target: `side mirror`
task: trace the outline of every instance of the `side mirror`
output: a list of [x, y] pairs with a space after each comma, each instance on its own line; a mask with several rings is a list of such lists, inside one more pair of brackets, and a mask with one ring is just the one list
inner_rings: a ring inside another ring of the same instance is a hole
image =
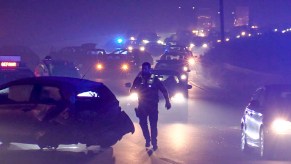
[[251, 100], [248, 106], [248, 107], [252, 109], [253, 108], [259, 108], [260, 106], [260, 102], [257, 100]]
[[125, 83], [125, 87], [129, 88], [133, 85], [129, 82], [127, 83]]
[[187, 84], [187, 89], [192, 89], [192, 85]]

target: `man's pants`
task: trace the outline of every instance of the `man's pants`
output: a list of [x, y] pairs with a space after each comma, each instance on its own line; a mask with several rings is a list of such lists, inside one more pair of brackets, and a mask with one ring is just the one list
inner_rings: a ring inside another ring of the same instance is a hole
[[[158, 133], [157, 131], [158, 113], [158, 105], [151, 105], [141, 106], [140, 104], [139, 109], [140, 110], [142, 111], [139, 116], [139, 123], [143, 133], [144, 137], [147, 143], [148, 142], [152, 141], [152, 145], [157, 145], [157, 137]], [[149, 133], [148, 124], [148, 117], [149, 119], [151, 133]]]

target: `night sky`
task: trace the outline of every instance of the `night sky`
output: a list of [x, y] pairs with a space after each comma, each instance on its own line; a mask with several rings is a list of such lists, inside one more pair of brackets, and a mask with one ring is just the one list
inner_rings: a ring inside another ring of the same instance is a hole
[[[14, 43], [31, 45], [36, 44], [48, 44], [60, 42], [67, 40], [74, 40], [99, 37], [127, 32], [129, 30], [147, 30], [161, 32], [173, 32], [179, 29], [186, 29], [195, 24], [195, 14], [197, 14], [197, 9], [202, 8], [210, 8], [214, 11], [218, 11], [219, 0], [0, 0], [0, 36], [1, 44], [10, 43]], [[253, 21], [262, 26], [270, 26], [286, 24], [291, 24], [291, 0], [224, 0], [226, 17], [226, 25], [231, 25], [232, 17], [231, 12], [235, 10], [235, 6], [250, 6], [251, 16]]]

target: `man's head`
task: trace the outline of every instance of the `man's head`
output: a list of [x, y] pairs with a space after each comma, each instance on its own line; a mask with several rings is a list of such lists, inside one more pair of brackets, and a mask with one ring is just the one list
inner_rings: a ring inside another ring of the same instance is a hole
[[142, 73], [141, 71], [142, 75], [143, 76], [150, 76], [151, 74], [151, 64], [147, 62], [144, 62], [142, 65]]
[[46, 56], [43, 61], [44, 61], [45, 64], [51, 64], [52, 60], [52, 57], [50, 56]]

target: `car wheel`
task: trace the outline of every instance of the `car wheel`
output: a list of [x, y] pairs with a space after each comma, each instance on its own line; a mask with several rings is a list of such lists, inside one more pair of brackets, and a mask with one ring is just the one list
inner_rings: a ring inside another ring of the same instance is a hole
[[241, 151], [247, 153], [249, 152], [249, 148], [247, 143], [247, 139], [245, 131], [245, 127], [242, 127], [241, 132]]

